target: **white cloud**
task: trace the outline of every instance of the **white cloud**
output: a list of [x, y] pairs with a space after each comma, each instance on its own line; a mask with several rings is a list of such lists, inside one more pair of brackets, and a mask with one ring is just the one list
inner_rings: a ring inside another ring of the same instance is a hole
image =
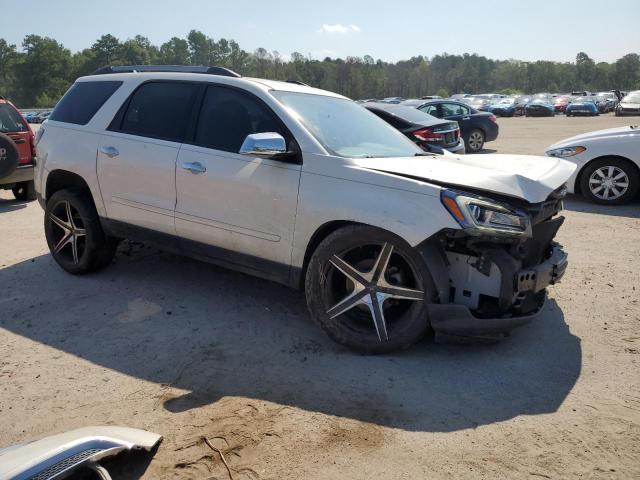
[[321, 28], [317, 31], [318, 33], [335, 34], [341, 34], [358, 33], [362, 30], [357, 25], [351, 24], [346, 26], [339, 23], [333, 25], [323, 24]]

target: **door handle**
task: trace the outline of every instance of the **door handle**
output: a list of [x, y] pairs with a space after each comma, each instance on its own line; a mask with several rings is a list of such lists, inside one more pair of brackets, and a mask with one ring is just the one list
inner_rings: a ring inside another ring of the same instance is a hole
[[194, 174], [198, 174], [206, 172], [206, 167], [205, 167], [199, 162], [183, 162], [182, 164], [182, 168], [189, 171]]
[[25, 142], [25, 140], [23, 139], [14, 139], [14, 143], [17, 144], [24, 144]]
[[104, 146], [100, 147], [100, 152], [111, 158], [113, 158], [119, 155], [119, 152], [115, 147], [111, 146]]
[[470, 117], [463, 117], [462, 120], [470, 120]]

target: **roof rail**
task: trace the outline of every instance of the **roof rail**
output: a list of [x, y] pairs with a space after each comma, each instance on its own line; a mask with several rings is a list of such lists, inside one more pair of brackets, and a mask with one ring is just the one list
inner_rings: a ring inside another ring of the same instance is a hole
[[128, 66], [111, 66], [103, 67], [93, 72], [93, 75], [141, 72], [171, 72], [207, 74], [239, 78], [241, 75], [227, 68], [216, 66], [199, 66], [177, 65], [132, 65]]
[[290, 83], [299, 85], [304, 86], [310, 86], [307, 84], [297, 80], [290, 79], [285, 81], [287, 82], [285, 83]]

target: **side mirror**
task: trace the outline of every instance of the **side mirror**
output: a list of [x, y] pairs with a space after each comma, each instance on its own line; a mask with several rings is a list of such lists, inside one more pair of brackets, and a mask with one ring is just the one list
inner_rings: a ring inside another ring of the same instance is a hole
[[286, 141], [279, 133], [273, 132], [267, 132], [263, 133], [256, 133], [248, 135], [241, 146], [239, 153], [243, 155], [254, 156], [265, 158], [269, 158], [288, 153], [286, 149]]

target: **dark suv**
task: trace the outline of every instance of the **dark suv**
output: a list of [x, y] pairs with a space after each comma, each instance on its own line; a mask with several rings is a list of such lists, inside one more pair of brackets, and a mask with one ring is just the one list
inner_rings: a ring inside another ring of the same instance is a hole
[[11, 189], [17, 200], [34, 200], [36, 197], [33, 179], [35, 152], [34, 135], [28, 123], [12, 103], [0, 96], [0, 189]]

